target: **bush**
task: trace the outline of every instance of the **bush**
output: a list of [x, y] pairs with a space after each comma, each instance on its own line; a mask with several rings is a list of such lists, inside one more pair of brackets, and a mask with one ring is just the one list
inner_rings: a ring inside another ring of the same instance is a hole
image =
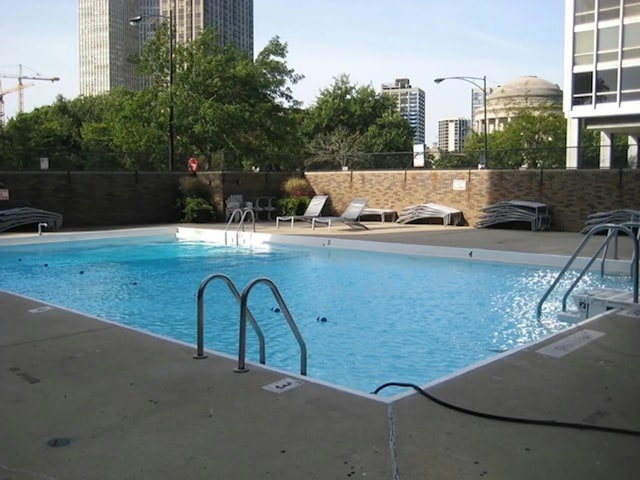
[[314, 194], [313, 189], [309, 183], [305, 178], [297, 176], [293, 176], [295, 177], [290, 177], [284, 181], [281, 187], [283, 191], [287, 194], [287, 196], [296, 198], [301, 197], [309, 197]]
[[210, 201], [213, 192], [210, 186], [200, 181], [197, 177], [189, 176], [179, 178], [179, 193], [177, 201], [177, 210], [181, 212], [181, 216], [180, 221], [190, 223], [200, 223], [213, 221], [216, 217], [216, 212], [215, 208]]
[[183, 216], [181, 220], [182, 222], [191, 223], [201, 223], [210, 222], [215, 219], [215, 212], [214, 207], [202, 198], [196, 197], [187, 197], [184, 201], [184, 206], [182, 210]]
[[277, 201], [278, 214], [282, 216], [302, 215], [310, 202], [310, 198], [307, 196], [302, 196], [298, 197], [290, 197], [281, 199]]

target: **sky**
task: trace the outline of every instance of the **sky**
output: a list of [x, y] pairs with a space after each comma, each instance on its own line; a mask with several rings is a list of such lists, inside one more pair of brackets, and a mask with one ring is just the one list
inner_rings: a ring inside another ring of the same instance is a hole
[[[278, 36], [288, 47], [287, 64], [305, 78], [293, 87], [294, 96], [306, 106], [312, 105], [322, 90], [330, 87], [339, 75], [348, 74], [352, 84], [372, 87], [379, 91], [383, 83], [393, 82], [397, 78], [409, 78], [413, 87], [421, 88], [426, 94], [426, 142], [429, 146], [437, 140], [437, 121], [446, 117], [471, 117], [470, 83], [458, 80], [449, 80], [436, 85], [433, 79], [447, 76], [486, 77], [488, 89], [525, 75], [534, 75], [563, 87], [564, 0], [354, 0], [254, 0], [254, 50], [256, 55], [274, 37]], [[61, 77], [57, 82], [37, 81], [23, 91], [25, 111], [53, 103], [58, 95], [71, 100], [79, 95], [78, 24], [77, 0], [0, 0], [0, 81], [4, 90], [17, 85], [17, 80], [2, 75], [17, 76], [21, 64], [25, 76]], [[18, 108], [18, 93], [4, 94], [6, 119], [14, 116]]]

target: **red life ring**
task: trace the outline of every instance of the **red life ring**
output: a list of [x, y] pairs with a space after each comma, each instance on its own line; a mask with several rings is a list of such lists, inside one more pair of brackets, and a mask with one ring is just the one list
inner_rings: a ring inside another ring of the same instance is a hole
[[196, 158], [192, 157], [188, 160], [188, 168], [190, 172], [197, 172], [198, 166], [198, 162]]

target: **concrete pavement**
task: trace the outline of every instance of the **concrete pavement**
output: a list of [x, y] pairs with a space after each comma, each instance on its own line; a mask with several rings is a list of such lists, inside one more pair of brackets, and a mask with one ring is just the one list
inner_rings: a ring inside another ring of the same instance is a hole
[[[638, 386], [640, 325], [637, 312], [615, 311], [429, 388], [429, 392], [449, 407], [415, 394], [391, 402], [337, 390], [288, 373], [277, 372], [251, 365], [249, 373], [233, 373], [235, 361], [215, 354], [204, 360], [193, 360], [194, 348], [0, 291], [0, 479], [318, 479], [361, 478], [394, 480], [483, 478], [506, 479], [631, 479], [640, 473], [640, 390]], [[332, 227], [331, 236], [380, 242], [436, 245], [569, 255], [581, 237], [576, 234], [426, 227], [405, 229], [374, 223], [367, 233]], [[300, 226], [278, 233], [327, 236], [327, 232]], [[536, 424], [535, 420], [571, 423], [595, 429]], [[258, 231], [269, 233], [276, 229], [270, 225], [258, 225]]]

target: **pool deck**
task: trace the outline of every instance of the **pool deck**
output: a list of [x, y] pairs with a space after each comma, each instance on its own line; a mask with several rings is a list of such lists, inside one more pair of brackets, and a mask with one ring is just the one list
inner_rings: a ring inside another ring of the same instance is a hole
[[[288, 374], [250, 365], [248, 373], [234, 373], [235, 360], [215, 355], [193, 360], [194, 348], [0, 291], [0, 478], [13, 480], [138, 479], [321, 479], [358, 478], [394, 480], [491, 478], [496, 479], [632, 479], [640, 476], [640, 322], [638, 313], [617, 310], [426, 389], [440, 401], [460, 407], [456, 410], [415, 393], [389, 402], [341, 391]], [[561, 255], [571, 255], [582, 238], [580, 234], [369, 223], [370, 231], [353, 231], [342, 225], [312, 231], [308, 225], [284, 226], [277, 233]], [[499, 417], [561, 422], [606, 429], [610, 431], [509, 421]], [[258, 224], [258, 232], [276, 233], [272, 224]], [[0, 239], [22, 238], [27, 234], [2, 234]], [[355, 360], [345, 351], [345, 362]]]

